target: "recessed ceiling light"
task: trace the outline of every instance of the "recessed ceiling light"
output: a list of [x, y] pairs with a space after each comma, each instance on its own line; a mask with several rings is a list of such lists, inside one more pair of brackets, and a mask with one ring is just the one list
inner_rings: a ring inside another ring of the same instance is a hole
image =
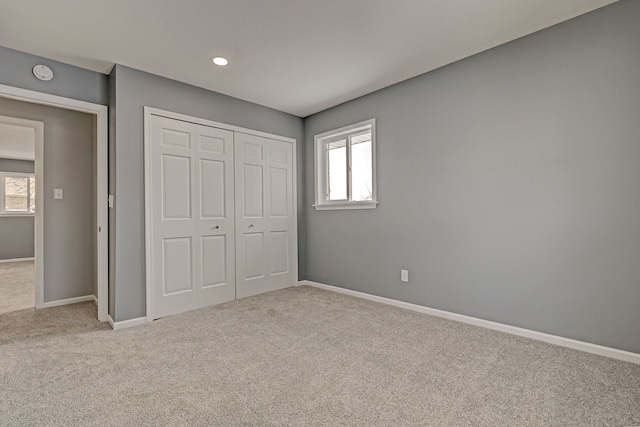
[[219, 66], [226, 66], [229, 62], [226, 58], [222, 57], [212, 57], [211, 60], [213, 63]]

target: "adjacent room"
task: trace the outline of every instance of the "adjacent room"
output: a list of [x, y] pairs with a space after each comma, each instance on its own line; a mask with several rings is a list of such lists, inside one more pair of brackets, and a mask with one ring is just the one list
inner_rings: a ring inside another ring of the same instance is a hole
[[0, 425], [442, 426], [640, 426], [640, 88], [640, 2], [633, 0], [428, 0], [224, 1], [116, 0], [107, 2], [6, 0], [0, 9]]
[[36, 134], [35, 129], [12, 117], [0, 116], [0, 234], [3, 238], [0, 244], [0, 313], [4, 313], [29, 308], [35, 306], [35, 217], [35, 156]]

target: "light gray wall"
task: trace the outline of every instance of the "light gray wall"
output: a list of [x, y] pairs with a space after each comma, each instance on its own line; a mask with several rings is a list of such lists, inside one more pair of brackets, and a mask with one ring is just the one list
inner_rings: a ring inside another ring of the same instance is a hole
[[[92, 115], [57, 108], [0, 98], [0, 115], [9, 116], [44, 122], [44, 187], [39, 198], [40, 205], [44, 211], [44, 273], [45, 279], [44, 298], [45, 302], [94, 294], [93, 251], [95, 247], [93, 221], [93, 166], [94, 124]], [[64, 200], [53, 200], [53, 188], [62, 188], [64, 192]]]
[[31, 173], [34, 173], [34, 162], [29, 160], [22, 160], [12, 159], [0, 158], [0, 171], [3, 172]]
[[[318, 114], [305, 119], [307, 215], [307, 279], [328, 284], [634, 352], [640, 352], [640, 137], [640, 2], [626, 0]], [[370, 118], [377, 118], [379, 207], [375, 210], [317, 211], [310, 207], [314, 196], [313, 135]], [[409, 269], [409, 284], [399, 281], [401, 268]]]
[[[0, 46], [0, 84], [22, 88], [90, 102], [105, 105], [108, 101], [108, 95], [107, 76], [99, 73], [7, 48]], [[44, 82], [35, 78], [32, 73], [32, 68], [39, 63], [50, 67], [54, 73], [54, 79], [48, 82]]]
[[[146, 315], [145, 271], [143, 128], [143, 107], [148, 106], [229, 124], [294, 138], [298, 140], [298, 165], [303, 164], [303, 122], [301, 118], [241, 100], [122, 66], [116, 65], [111, 77], [115, 84], [115, 92], [110, 99], [115, 102], [115, 112], [112, 104], [111, 120], [116, 119], [115, 142], [112, 153], [115, 158], [115, 186], [111, 191], [115, 193], [115, 253], [115, 283], [115, 312], [111, 313], [114, 320], [121, 321]], [[300, 239], [304, 242], [303, 221], [303, 174], [301, 170], [298, 176], [299, 219]], [[304, 266], [304, 243], [299, 250], [300, 263]]]
[[23, 258], [30, 258], [34, 256], [34, 216], [18, 216], [16, 217], [0, 217], [0, 260], [16, 259]]
[[[22, 216], [12, 217], [2, 216], [0, 219], [0, 260], [24, 258], [30, 258], [34, 256], [34, 216]], [[34, 173], [34, 162], [32, 161], [9, 159], [4, 159], [0, 158], [0, 172]]]

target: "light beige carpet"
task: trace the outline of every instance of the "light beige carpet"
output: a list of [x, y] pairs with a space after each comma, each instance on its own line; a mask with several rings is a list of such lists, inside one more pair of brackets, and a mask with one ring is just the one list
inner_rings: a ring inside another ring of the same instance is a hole
[[12, 311], [19, 310], [35, 306], [35, 270], [34, 261], [22, 261], [18, 262], [0, 263], [0, 313], [4, 313]]
[[12, 335], [0, 345], [0, 425], [119, 426], [580, 426], [628, 426], [640, 424], [640, 366], [610, 359], [308, 287], [301, 287], [275, 292], [166, 318], [146, 325], [118, 331], [83, 329], [47, 336], [32, 332]]
[[[59, 335], [75, 335], [88, 332], [103, 330], [111, 331], [111, 327], [106, 323], [102, 323], [97, 320], [97, 308], [94, 302], [85, 302], [75, 304], [37, 310], [33, 308], [1, 314], [0, 319], [0, 345], [12, 342], [19, 343], [28, 339], [41, 338], [49, 338]], [[2, 351], [0, 346], [0, 356]]]

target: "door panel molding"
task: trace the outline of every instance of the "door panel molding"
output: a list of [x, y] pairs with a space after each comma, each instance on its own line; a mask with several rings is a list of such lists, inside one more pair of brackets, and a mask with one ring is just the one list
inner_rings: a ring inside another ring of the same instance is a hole
[[[297, 263], [297, 234], [295, 230], [294, 221], [297, 214], [293, 189], [294, 146], [286, 142], [270, 138], [237, 132], [235, 137], [236, 193], [236, 234], [237, 248], [236, 297], [241, 298], [284, 288], [295, 282], [297, 275], [289, 266]], [[253, 170], [254, 174], [247, 174], [247, 170]], [[260, 236], [260, 241], [256, 240], [256, 236]]]
[[[148, 309], [153, 319], [235, 299], [235, 243], [233, 239], [234, 222], [233, 155], [233, 132], [211, 127], [153, 115], [150, 119], [149, 163], [145, 166], [150, 169], [149, 196], [150, 245], [145, 249], [151, 253], [151, 267], [149, 274], [152, 284], [149, 290], [151, 304]], [[218, 173], [208, 174], [209, 165], [217, 165]], [[224, 278], [215, 277], [221, 271]], [[217, 244], [217, 248], [210, 243], [214, 240]], [[220, 242], [225, 246], [220, 251]]]

